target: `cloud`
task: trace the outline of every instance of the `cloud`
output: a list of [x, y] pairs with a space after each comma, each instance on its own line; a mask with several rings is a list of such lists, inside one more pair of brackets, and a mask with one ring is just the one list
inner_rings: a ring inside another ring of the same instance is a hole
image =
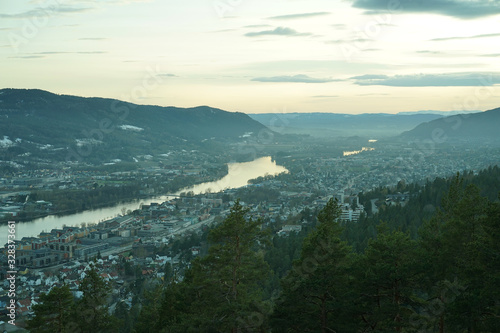
[[[452, 51], [426, 50], [420, 50], [416, 51], [417, 54], [422, 56], [437, 57], [448, 57], [446, 58], [455, 57], [462, 57], [471, 55], [470, 52], [466, 51], [460, 51], [458, 50]], [[475, 63], [477, 64], [467, 64], [469, 65], [462, 64], [459, 66], [471, 66], [475, 67], [479, 66], [483, 66], [487, 65], [485, 63], [481, 64]], [[436, 64], [427, 64], [426, 67], [431, 67], [435, 65]], [[440, 66], [447, 66], [451, 64], [449, 64], [440, 64]]]
[[8, 58], [11, 58], [26, 59], [43, 58], [46, 56], [41, 55], [27, 55], [25, 56], [12, 56]]
[[442, 54], [443, 52], [438, 51], [424, 50], [420, 50], [415, 53], [422, 54]]
[[425, 13], [431, 13], [455, 17], [463, 19], [470, 19], [500, 14], [500, 4], [495, 0], [477, 0], [473, 1], [467, 0], [400, 0], [396, 1], [378, 0], [351, 0], [353, 3], [353, 7], [375, 11], [396, 12]]
[[345, 44], [358, 43], [373, 42], [373, 40], [372, 39], [360, 38], [354, 38], [356, 39], [345, 40], [347, 39], [341, 40], [335, 40], [327, 41], [324, 43], [329, 44]]
[[285, 15], [270, 17], [267, 19], [276, 20], [286, 20], [297, 19], [313, 17], [321, 16], [330, 15], [330, 12], [313, 12], [311, 13], [305, 13], [295, 14]]
[[432, 39], [429, 41], [440, 41], [459, 40], [465, 40], [470, 39], [485, 38], [496, 37], [500, 37], [500, 33], [493, 33], [489, 34], [485, 34], [469, 36], [448, 37], [442, 38], [438, 38]]
[[385, 79], [389, 77], [385, 75], [379, 75], [367, 74], [359, 76], [351, 77], [351, 79], [360, 80], [372, 80]]
[[351, 77], [355, 84], [363, 86], [371, 86], [373, 85], [399, 87], [434, 87], [457, 86], [491, 86], [496, 84], [500, 84], [500, 73], [492, 73], [471, 72], [467, 73], [455, 73], [433, 74], [396, 75], [395, 76], [377, 75], [367, 75]]
[[52, 51], [44, 51], [46, 52], [42, 52], [34, 53], [35, 54], [41, 55], [45, 55], [62, 54], [69, 54], [73, 52], [68, 52]]
[[324, 83], [329, 82], [340, 81], [341, 80], [337, 80], [328, 78], [313, 78], [306, 75], [300, 74], [299, 75], [289, 76], [284, 76], [264, 77], [260, 77], [254, 78], [250, 81], [267, 82], [282, 82], [303, 83]]
[[341, 60], [328, 60], [304, 59], [302, 60], [284, 60], [274, 61], [256, 62], [244, 64], [237, 67], [238, 71], [252, 72], [257, 73], [272, 73], [266, 75], [278, 75], [282, 73], [336, 73], [336, 75], [343, 75], [352, 76], [358, 74], [374, 72], [379, 73], [394, 67], [381, 63], [355, 62], [348, 62]]
[[103, 54], [108, 52], [102, 51], [87, 51], [69, 52], [61, 52], [53, 51], [49, 51], [47, 52], [43, 52], [35, 53], [33, 54], [45, 55], [64, 54]]
[[273, 30], [267, 30], [256, 32], [250, 32], [245, 34], [245, 36], [249, 37], [270, 36], [268, 35], [281, 36], [309, 36], [312, 34], [308, 33], [300, 33], [293, 29], [286, 27], [278, 27]]
[[38, 18], [49, 17], [58, 14], [76, 13], [85, 12], [90, 10], [93, 8], [85, 7], [77, 7], [66, 5], [61, 4], [59, 5], [50, 6], [44, 7], [38, 7], [34, 9], [27, 11], [14, 14], [0, 14], [0, 18], [12, 19], [27, 18]]
[[254, 25], [247, 25], [242, 28], [258, 28], [271, 27], [271, 25], [263, 24], [258, 24]]

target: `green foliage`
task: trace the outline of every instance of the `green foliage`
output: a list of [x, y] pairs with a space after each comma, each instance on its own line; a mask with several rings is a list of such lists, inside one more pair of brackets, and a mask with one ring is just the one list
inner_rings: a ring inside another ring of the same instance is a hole
[[350, 271], [353, 258], [350, 254], [351, 250], [345, 241], [341, 241], [340, 236], [342, 229], [337, 222], [340, 215], [340, 209], [336, 202], [331, 199], [318, 215], [318, 227], [304, 241], [300, 259], [294, 262], [292, 271], [283, 279], [283, 293], [278, 301], [272, 320], [274, 330], [278, 332], [299, 332], [312, 331], [323, 332], [340, 331], [344, 332], [351, 329], [352, 308], [344, 303], [353, 296], [349, 286], [352, 282]]
[[118, 324], [117, 320], [109, 314], [107, 305], [108, 303], [108, 299], [111, 289], [109, 285], [98, 273], [93, 265], [90, 270], [86, 272], [86, 275], [79, 285], [79, 289], [83, 294], [82, 298], [76, 303], [75, 314], [76, 320], [80, 330], [83, 333], [87, 332], [91, 333], [98, 332], [112, 332], [117, 330]]
[[34, 305], [33, 309], [35, 317], [27, 322], [27, 328], [34, 333], [66, 333], [74, 332], [77, 328], [72, 316], [72, 309], [74, 305], [74, 300], [68, 285], [65, 285], [61, 287], [53, 287], [48, 294], [41, 294], [39, 300], [38, 304]]
[[[375, 214], [369, 214], [357, 223], [347, 224], [344, 237], [353, 247], [358, 252], [363, 252], [368, 244], [368, 240], [374, 237], [377, 225], [382, 221], [386, 222], [391, 230], [399, 230], [409, 233], [412, 239], [417, 239], [419, 235], [419, 230], [424, 223], [432, 218], [439, 211], [443, 209], [442, 203], [455, 179], [451, 178], [437, 178], [433, 181], [428, 181], [423, 187], [416, 184], [400, 184], [395, 189], [379, 188], [367, 193], [359, 194], [360, 201], [368, 212], [371, 212], [371, 199], [379, 199], [382, 204], [379, 208], [379, 212]], [[476, 176], [471, 172], [464, 172], [460, 177], [462, 181], [460, 186], [464, 188], [470, 185], [475, 185], [479, 190], [479, 195], [492, 201], [497, 201], [500, 190], [500, 169], [497, 165], [479, 172]], [[410, 200], [403, 204], [385, 205], [385, 199], [386, 195], [398, 192], [409, 192]]]
[[414, 291], [418, 286], [423, 274], [422, 265], [418, 262], [416, 241], [410, 240], [409, 235], [398, 231], [389, 232], [387, 226], [383, 225], [379, 228], [377, 237], [370, 240], [365, 253], [361, 255], [356, 264], [356, 289], [358, 308], [364, 329], [379, 332], [404, 332], [408, 327], [412, 313], [410, 307], [414, 305]]
[[[273, 332], [496, 332], [500, 321], [500, 293], [497, 286], [500, 282], [500, 203], [490, 201], [481, 195], [482, 191], [472, 183], [479, 180], [466, 173], [466, 177], [457, 176], [449, 181], [437, 180], [433, 183], [429, 183], [415, 199], [413, 205], [428, 204], [430, 198], [441, 201], [435, 205], [437, 211], [420, 229], [420, 233], [415, 236], [397, 229], [394, 222], [372, 224], [362, 220], [356, 229], [350, 228], [350, 234], [342, 231], [337, 223], [325, 223], [337, 215], [331, 205], [327, 205], [318, 215], [319, 227], [304, 240], [301, 258], [295, 262], [292, 271], [282, 279], [283, 290], [276, 304], [272, 318]], [[364, 241], [357, 256], [347, 246], [343, 247], [339, 235], [353, 237], [357, 236]], [[402, 207], [394, 207], [389, 210], [394, 221], [404, 218]], [[449, 186], [447, 193], [440, 190]], [[330, 249], [323, 258], [326, 249]]]
[[131, 333], [133, 328], [133, 321], [134, 317], [132, 311], [125, 302], [121, 301], [119, 301], [116, 306], [115, 311], [113, 316], [120, 322], [120, 326], [118, 332], [121, 333]]
[[306, 236], [306, 232], [302, 232], [300, 233], [292, 233], [287, 237], [274, 237], [272, 241], [272, 246], [266, 251], [265, 258], [271, 269], [279, 278], [283, 278], [292, 267], [293, 261], [299, 259], [303, 240]]
[[[142, 318], [149, 318], [150, 326], [165, 332], [236, 332], [241, 330], [256, 331], [262, 326], [263, 322], [250, 320], [257, 309], [264, 308], [262, 295], [263, 291], [263, 285], [269, 275], [269, 269], [264, 260], [263, 248], [268, 242], [266, 233], [260, 230], [260, 222], [246, 219], [245, 215], [249, 211], [237, 201], [231, 209], [227, 218], [219, 225], [210, 232], [208, 239], [211, 245], [206, 256], [202, 258], [196, 258], [192, 263], [191, 269], [186, 272], [183, 282], [169, 285], [164, 292], [162, 301], [152, 302], [153, 306], [140, 313]], [[155, 320], [155, 313], [159, 313], [159, 317]]]
[[244, 202], [252, 204], [258, 204], [264, 202], [277, 202], [277, 201], [281, 193], [277, 190], [265, 187], [249, 187], [247, 188], [243, 188], [238, 190], [236, 195]]
[[136, 322], [134, 331], [137, 333], [158, 332], [161, 330], [160, 321], [164, 320], [163, 315], [160, 315], [160, 308], [162, 301], [162, 291], [160, 286], [151, 291], [145, 293], [144, 300], [142, 303], [142, 308], [139, 316]]
[[441, 330], [449, 329], [454, 330], [466, 329], [473, 332], [480, 331], [490, 331], [492, 322], [499, 323], [496, 288], [491, 289], [493, 283], [497, 283], [498, 267], [490, 261], [499, 255], [498, 248], [492, 242], [492, 237], [497, 236], [498, 220], [494, 223], [497, 203], [488, 203], [487, 199], [481, 196], [479, 188], [471, 184], [464, 186], [464, 179], [457, 176], [453, 182], [447, 195], [443, 199], [442, 208], [422, 229], [420, 241], [425, 255], [429, 260], [432, 269], [427, 277], [430, 285], [440, 286], [446, 281], [456, 281], [462, 288], [455, 296], [452, 302], [443, 300], [442, 293], [442, 288], [434, 288], [430, 295], [443, 301], [443, 310], [433, 321], [434, 325]]
[[116, 203], [122, 200], [128, 200], [140, 196], [140, 192], [141, 188], [140, 184], [131, 184], [117, 187], [113, 186], [104, 186], [89, 190], [64, 190], [42, 191], [35, 192], [35, 194], [39, 200], [44, 200], [55, 204], [57, 212], [61, 213], [78, 211], [100, 207]]
[[246, 324], [239, 322], [251, 313], [253, 304], [261, 299], [259, 281], [263, 281], [267, 276], [268, 268], [263, 259], [263, 253], [257, 252], [265, 242], [266, 235], [260, 229], [260, 221], [247, 220], [244, 216], [249, 210], [242, 207], [237, 201], [231, 209], [229, 216], [217, 228], [213, 229], [209, 235], [211, 246], [206, 257], [197, 259], [193, 262], [191, 279], [186, 281], [197, 288], [197, 295], [192, 304], [202, 311], [193, 318], [192, 324], [199, 329], [225, 331], [231, 331]]

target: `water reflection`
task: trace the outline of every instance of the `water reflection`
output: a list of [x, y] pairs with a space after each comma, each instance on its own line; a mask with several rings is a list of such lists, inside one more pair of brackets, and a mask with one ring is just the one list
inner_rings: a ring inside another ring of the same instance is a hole
[[368, 147], [364, 147], [360, 150], [354, 151], [345, 151], [343, 152], [343, 156], [347, 156], [356, 155], [362, 152], [367, 151], [372, 151], [376, 149], [374, 148]]
[[204, 183], [183, 189], [176, 194], [184, 192], [194, 192], [194, 194], [200, 194], [210, 192], [218, 192], [230, 188], [238, 188], [247, 185], [249, 180], [268, 175], [277, 175], [281, 173], [288, 173], [287, 169], [278, 165], [269, 157], [263, 157], [250, 162], [238, 163], [228, 163], [228, 174], [224, 177], [217, 181]]
[[[148, 204], [151, 202], [162, 202], [172, 197], [170, 196], [160, 196], [144, 200], [136, 200], [126, 203], [118, 204], [114, 206], [100, 209], [86, 211], [65, 216], [49, 216], [29, 222], [16, 222], [16, 239], [20, 239], [23, 237], [36, 236], [44, 231], [49, 231], [55, 228], [61, 228], [65, 225], [70, 226], [79, 226], [83, 223], [97, 223], [101, 221], [115, 217], [129, 210], [133, 210], [138, 209], [141, 203]], [[229, 188], [237, 188], [247, 185], [249, 180], [263, 176], [270, 175], [275, 175], [289, 171], [285, 168], [278, 165], [269, 157], [263, 157], [250, 162], [240, 163], [232, 163], [228, 164], [228, 174], [224, 177], [217, 181], [204, 183], [185, 189], [177, 193], [191, 191], [197, 194], [206, 193], [207, 191], [216, 192]], [[8, 229], [7, 225], [0, 225], [0, 246], [3, 246], [7, 241]]]

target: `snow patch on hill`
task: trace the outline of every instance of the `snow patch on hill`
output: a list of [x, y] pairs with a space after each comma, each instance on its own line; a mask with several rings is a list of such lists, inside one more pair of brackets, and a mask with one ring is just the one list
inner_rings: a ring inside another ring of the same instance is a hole
[[124, 130], [129, 130], [139, 132], [144, 130], [145, 129], [136, 126], [128, 125], [122, 125], [118, 127]]
[[0, 140], [0, 147], [5, 148], [6, 148], [10, 147], [14, 145], [14, 142], [10, 140], [8, 136], [4, 136], [3, 139]]

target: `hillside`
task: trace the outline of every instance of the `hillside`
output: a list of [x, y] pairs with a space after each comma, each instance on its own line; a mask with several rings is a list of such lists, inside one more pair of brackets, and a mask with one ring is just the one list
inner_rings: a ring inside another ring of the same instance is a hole
[[402, 133], [400, 137], [406, 139], [414, 139], [421, 140], [430, 139], [436, 141], [436, 143], [450, 139], [457, 141], [475, 141], [484, 142], [484, 140], [491, 141], [500, 141], [500, 135], [498, 128], [500, 121], [500, 108], [477, 113], [456, 115], [435, 120], [421, 124], [409, 131]]
[[20, 154], [27, 154], [26, 156], [64, 160], [72, 152], [77, 152], [84, 157], [91, 149], [94, 161], [114, 159], [131, 160], [134, 155], [141, 154], [167, 153], [173, 149], [181, 147], [195, 149], [206, 146], [212, 147], [218, 143], [237, 142], [250, 135], [256, 135], [266, 127], [245, 114], [237, 112], [228, 112], [206, 106], [187, 108], [165, 107], [133, 104], [112, 99], [100, 98], [87, 98], [55, 94], [41, 90], [11, 89], [1, 89], [0, 94], [0, 151], [3, 151], [3, 159], [8, 160]]
[[378, 138], [397, 135], [406, 130], [409, 130], [422, 123], [437, 119], [442, 117], [442, 115], [436, 114], [363, 114], [357, 115], [334, 113], [283, 113], [277, 114], [269, 113], [267, 114], [250, 114], [250, 117], [277, 131], [273, 126], [280, 129], [281, 133], [292, 134], [309, 134], [313, 136], [330, 137], [337, 137], [341, 136], [346, 137], [356, 136]]

